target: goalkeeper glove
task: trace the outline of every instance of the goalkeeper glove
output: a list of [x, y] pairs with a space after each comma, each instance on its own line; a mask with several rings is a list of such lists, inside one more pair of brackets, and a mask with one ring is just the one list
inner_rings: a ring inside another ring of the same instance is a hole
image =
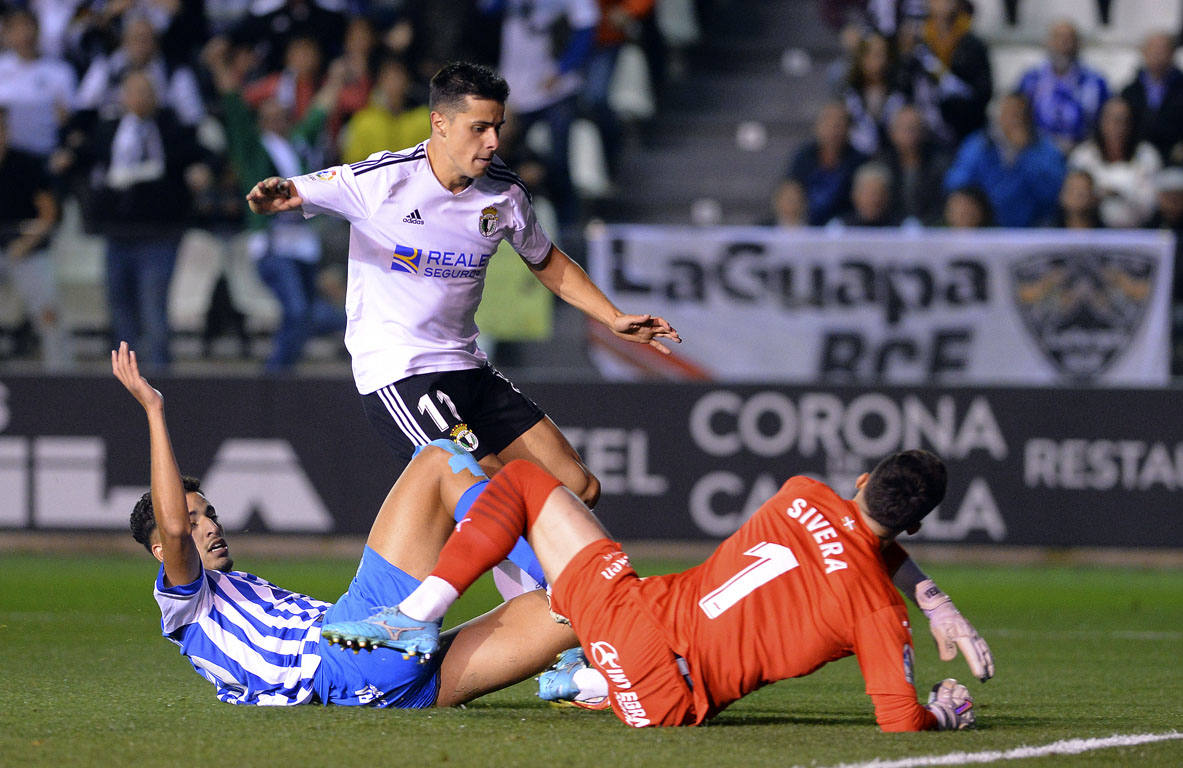
[[948, 678], [933, 686], [926, 708], [936, 717], [939, 730], [959, 730], [974, 726], [973, 700], [965, 685], [959, 683], [954, 679]]
[[930, 578], [916, 583], [915, 592], [917, 604], [928, 618], [930, 630], [935, 640], [942, 661], [953, 660], [959, 647], [974, 676], [984, 683], [994, 675], [994, 662], [989, 647], [970, 623], [962, 616], [948, 596]]

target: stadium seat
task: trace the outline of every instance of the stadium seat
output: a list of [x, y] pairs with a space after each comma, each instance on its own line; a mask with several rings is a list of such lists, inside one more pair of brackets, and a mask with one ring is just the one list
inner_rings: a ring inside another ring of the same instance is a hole
[[1081, 58], [1085, 64], [1100, 72], [1108, 84], [1111, 92], [1117, 93], [1133, 80], [1142, 62], [1142, 56], [1136, 48], [1129, 46], [1116, 46], [1093, 45], [1084, 47], [1081, 53]]
[[611, 183], [606, 164], [600, 133], [596, 126], [588, 120], [580, 118], [574, 121], [571, 128], [570, 147], [570, 169], [572, 182], [582, 196], [590, 198], [598, 198], [606, 196], [610, 192]]
[[1183, 23], [1183, 0], [1111, 0], [1108, 26], [1101, 31], [1100, 38], [1106, 42], [1139, 46], [1148, 34], [1155, 32], [1177, 33]]
[[[67, 326], [78, 331], [105, 333], [109, 323], [106, 296], [106, 273], [105, 242], [103, 238], [86, 234], [83, 230], [80, 208], [75, 198], [71, 197], [63, 201], [61, 221], [49, 249], [55, 266], [61, 294], [64, 319]], [[104, 339], [102, 346], [107, 347]]]
[[696, 44], [701, 40], [702, 34], [693, 0], [665, 0], [656, 4], [654, 11], [657, 25], [666, 44], [676, 49]]
[[[570, 137], [569, 166], [572, 183], [581, 196], [592, 198], [604, 197], [612, 190], [599, 130], [590, 120], [579, 118], [572, 123]], [[550, 151], [550, 131], [545, 122], [540, 121], [532, 126], [524, 138], [526, 144], [536, 153], [543, 156]]]
[[23, 317], [23, 307], [14, 286], [11, 282], [0, 280], [0, 328], [13, 328], [20, 324]]
[[638, 45], [625, 44], [619, 53], [608, 96], [610, 107], [624, 120], [644, 120], [653, 117], [656, 111], [648, 65], [643, 52]]
[[1004, 0], [974, 0], [973, 32], [989, 42], [1004, 41], [1009, 39], [1013, 36], [1015, 31], [1013, 26], [1009, 24], [1006, 13]]
[[1025, 40], [1042, 43], [1046, 40], [1048, 28], [1055, 22], [1068, 19], [1074, 23], [1082, 38], [1089, 38], [1095, 36], [1100, 28], [1099, 10], [1094, 0], [1028, 0], [1019, 3], [1017, 14], [1016, 37]]
[[246, 316], [247, 330], [253, 332], [272, 332], [279, 326], [281, 311], [279, 303], [270, 289], [264, 284], [259, 276], [255, 262], [250, 256], [246, 248], [247, 239], [246, 235], [238, 235], [232, 239], [226, 251], [226, 271], [227, 283], [234, 306]]
[[169, 290], [168, 312], [169, 322], [175, 332], [200, 332], [204, 325], [204, 320], [216, 282], [223, 269], [223, 247], [220, 240], [204, 230], [193, 229], [186, 232], [178, 249], [176, 263]]
[[1047, 54], [1043, 48], [1033, 45], [1009, 44], [1010, 45], [997, 44], [990, 47], [989, 54], [994, 79], [995, 93], [1000, 94], [1012, 92], [1017, 88], [1020, 79], [1027, 70], [1040, 64], [1046, 60]]

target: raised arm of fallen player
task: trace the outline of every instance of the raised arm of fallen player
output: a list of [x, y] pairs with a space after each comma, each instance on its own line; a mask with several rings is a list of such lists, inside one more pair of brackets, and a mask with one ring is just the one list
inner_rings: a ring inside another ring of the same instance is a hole
[[158, 556], [162, 560], [167, 581], [171, 585], [191, 584], [201, 572], [201, 560], [191, 534], [192, 524], [179, 469], [174, 454], [165, 419], [162, 395], [149, 384], [139, 371], [135, 353], [124, 340], [111, 354], [113, 374], [144, 408], [148, 421], [150, 445], [150, 471], [151, 493], [157, 533], [160, 539]]
[[298, 193], [296, 187], [287, 179], [280, 177], [268, 177], [256, 183], [246, 196], [247, 203], [251, 211], [257, 214], [268, 215], [297, 209], [303, 204], [303, 200]]
[[942, 661], [952, 661], [960, 649], [973, 675], [984, 683], [994, 675], [995, 669], [992, 654], [987, 644], [970, 622], [963, 617], [951, 600], [919, 567], [900, 546], [893, 543], [884, 555], [890, 570], [894, 568], [892, 575], [893, 584], [924, 612]]
[[664, 354], [670, 354], [670, 349], [657, 339], [666, 339], [675, 343], [682, 343], [678, 332], [663, 318], [647, 314], [625, 314], [610, 301], [580, 266], [573, 261], [560, 249], [552, 244], [550, 253], [540, 264], [530, 265], [537, 279], [553, 293], [567, 303], [607, 326], [617, 337], [630, 341], [649, 345]]

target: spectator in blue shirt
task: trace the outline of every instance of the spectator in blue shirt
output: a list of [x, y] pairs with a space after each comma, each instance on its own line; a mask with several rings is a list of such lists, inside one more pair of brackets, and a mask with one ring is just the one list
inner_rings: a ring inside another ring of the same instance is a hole
[[1092, 129], [1100, 109], [1109, 96], [1109, 89], [1102, 75], [1078, 62], [1079, 36], [1075, 27], [1069, 20], [1055, 22], [1049, 29], [1047, 45], [1049, 56], [1048, 61], [1026, 72], [1020, 81], [1018, 89], [1030, 102], [1036, 128], [1044, 136], [1052, 140], [1063, 153], [1067, 153], [1074, 145], [1084, 140]]
[[1050, 141], [1037, 135], [1033, 128], [1030, 107], [1021, 94], [1012, 94], [1002, 98], [997, 118], [991, 126], [970, 136], [961, 146], [945, 178], [944, 188], [949, 192], [974, 184], [984, 189], [994, 210], [995, 224], [1005, 227], [1029, 227], [1052, 216], [1066, 171], [1065, 159]]

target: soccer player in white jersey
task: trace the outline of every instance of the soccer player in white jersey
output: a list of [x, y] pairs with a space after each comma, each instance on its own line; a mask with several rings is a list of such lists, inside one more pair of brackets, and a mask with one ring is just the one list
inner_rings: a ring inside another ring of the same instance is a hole
[[161, 562], [153, 591], [161, 610], [163, 635], [177, 644], [199, 674], [213, 684], [220, 700], [242, 705], [293, 705], [311, 703], [407, 708], [456, 705], [541, 672], [559, 651], [577, 644], [573, 632], [551, 620], [545, 594], [539, 590], [523, 594], [447, 633], [448, 648], [425, 663], [386, 648], [362, 656], [331, 649], [321, 635], [322, 622], [364, 619], [380, 607], [402, 600], [429, 573], [453, 527], [453, 510], [461, 517], [486, 484], [477, 464], [464, 450], [445, 441], [422, 450], [410, 463], [385, 500], [373, 525], [355, 578], [335, 605], [288, 591], [254, 575], [234, 570], [231, 552], [214, 509], [194, 479], [181, 477], [170, 442], [161, 395], [140, 375], [135, 357], [125, 342], [112, 355], [113, 373], [145, 409], [149, 425], [151, 489], [137, 504], [130, 519], [133, 536]]
[[325, 213], [350, 221], [346, 344], [352, 355], [354, 377], [371, 423], [402, 460], [409, 459], [415, 446], [446, 436], [463, 443], [488, 470], [520, 457], [542, 465], [591, 506], [599, 496], [599, 484], [549, 417], [492, 367], [477, 345], [475, 313], [481, 297], [488, 262], [501, 240], [507, 239], [541, 282], [557, 296], [609, 327], [618, 337], [670, 353], [662, 340], [681, 342], [676, 330], [660, 316], [623, 314], [539, 226], [525, 185], [496, 155], [509, 87], [503, 78], [487, 66], [453, 62], [432, 77], [430, 96], [431, 137], [426, 143], [398, 152], [379, 152], [360, 162], [288, 179], [271, 177], [258, 182], [246, 197], [252, 210], [263, 215], [302, 208], [305, 217]]

